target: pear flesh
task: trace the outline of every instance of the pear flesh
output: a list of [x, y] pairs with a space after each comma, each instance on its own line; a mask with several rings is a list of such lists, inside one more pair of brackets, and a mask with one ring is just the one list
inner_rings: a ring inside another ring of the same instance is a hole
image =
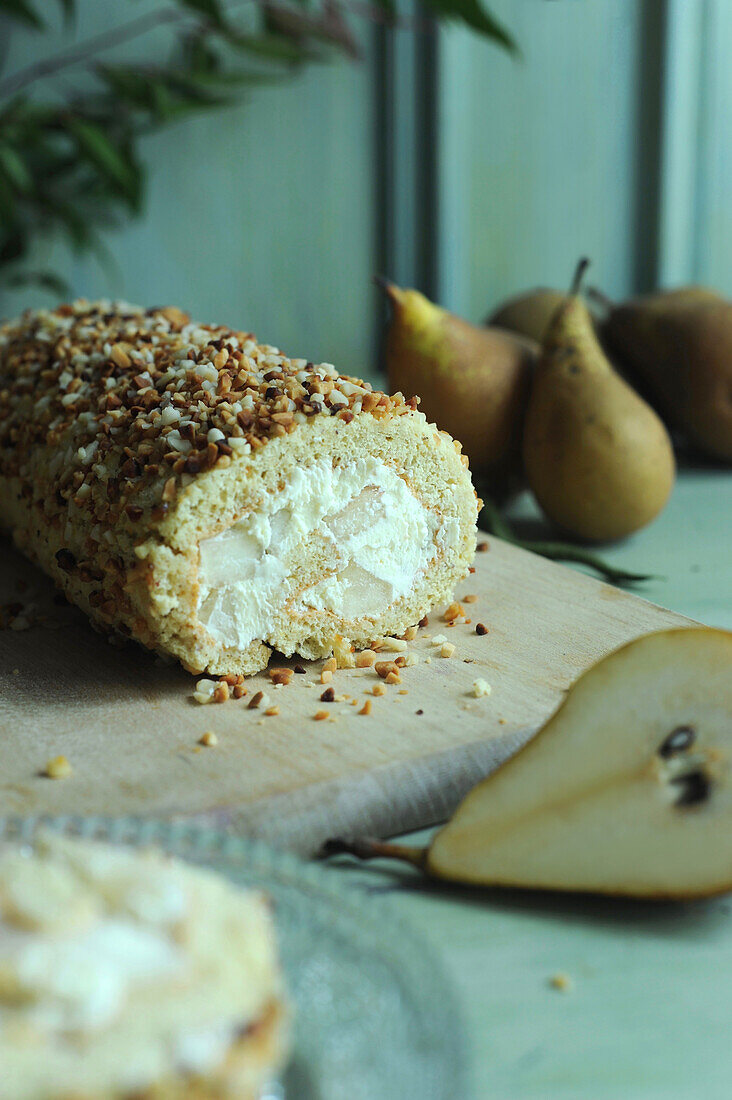
[[662, 510], [671, 492], [675, 474], [673, 450], [667, 430], [654, 410], [615, 372], [599, 345], [590, 313], [582, 298], [573, 293], [565, 300], [549, 326], [531, 390], [524, 427], [523, 454], [528, 482], [543, 510], [551, 520], [574, 535], [594, 541], [619, 539], [646, 525]]
[[634, 372], [647, 387], [651, 398], [672, 426], [679, 428], [700, 451], [714, 458], [732, 462], [732, 302], [703, 287], [686, 287], [642, 297], [611, 308], [603, 327], [603, 335], [608, 345]]
[[428, 854], [427, 870], [435, 876], [463, 882], [641, 896], [688, 897], [722, 892], [732, 888], [732, 633], [704, 628], [688, 628], [645, 635], [599, 662], [576, 682], [561, 706], [532, 742], [467, 796], [448, 825], [435, 838]]
[[521, 434], [532, 372], [538, 356], [538, 344], [502, 330], [477, 327], [436, 305], [416, 290], [403, 289], [387, 283], [385, 288], [393, 309], [385, 347], [390, 389], [420, 396], [420, 408], [429, 420], [461, 442], [473, 471], [482, 474], [488, 489], [499, 496], [521, 476]]

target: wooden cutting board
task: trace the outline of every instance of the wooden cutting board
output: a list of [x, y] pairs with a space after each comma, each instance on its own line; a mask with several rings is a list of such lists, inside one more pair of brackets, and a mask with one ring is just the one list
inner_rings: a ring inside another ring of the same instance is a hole
[[[473, 624], [448, 627], [437, 611], [409, 647], [421, 660], [380, 698], [369, 693], [380, 681], [373, 669], [338, 671], [333, 682], [336, 692], [359, 700], [322, 704], [319, 662], [310, 664], [285, 687], [273, 689], [266, 674], [251, 679], [246, 699], [202, 707], [192, 699], [195, 678], [133, 646], [112, 647], [75, 608], [55, 603], [53, 585], [6, 544], [0, 544], [0, 603], [31, 604], [29, 629], [0, 629], [0, 813], [125, 814], [188, 817], [247, 832], [310, 855], [330, 835], [360, 832], [388, 835], [444, 819], [468, 789], [525, 741], [554, 709], [572, 680], [599, 657], [636, 635], [691, 621], [629, 594], [487, 536], [488, 551], [476, 554], [476, 572], [458, 587], [456, 598], [477, 595], [477, 601], [463, 604]], [[74, 769], [71, 777], [52, 781], [41, 774], [49, 757], [65, 754]], [[280, 714], [267, 717], [247, 704], [257, 690], [265, 690]], [[441, 659], [430, 638], [443, 633], [455, 646], [454, 657]], [[470, 690], [477, 677], [490, 683], [491, 694], [478, 700]], [[196, 743], [205, 730], [214, 730], [219, 744], [206, 749]], [[357, 714], [366, 698], [373, 704], [369, 717]], [[485, 637], [474, 632], [478, 621], [489, 627]], [[328, 710], [328, 720], [314, 720], [318, 710]]]

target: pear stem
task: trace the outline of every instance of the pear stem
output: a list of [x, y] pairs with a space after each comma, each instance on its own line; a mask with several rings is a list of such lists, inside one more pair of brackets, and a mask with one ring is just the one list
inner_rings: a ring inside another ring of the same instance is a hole
[[373, 838], [354, 838], [350, 841], [343, 838], [334, 838], [325, 842], [322, 851], [323, 856], [342, 854], [350, 855], [360, 860], [365, 861], [377, 858], [392, 859], [408, 863], [422, 871], [426, 871], [428, 849], [389, 843]]
[[374, 274], [372, 278], [373, 283], [381, 289], [388, 295], [390, 294], [391, 282], [386, 277], [380, 274]]
[[496, 536], [511, 544], [552, 560], [570, 561], [588, 566], [609, 582], [618, 585], [629, 585], [654, 579], [654, 575], [635, 573], [612, 566], [598, 555], [580, 546], [558, 541], [536, 540], [525, 540], [518, 537], [495, 503], [482, 491], [483, 507], [479, 521], [480, 525]]
[[587, 257], [583, 257], [579, 262], [576, 268], [570, 289], [570, 296], [574, 297], [579, 293], [584, 276], [590, 265], [590, 261]]

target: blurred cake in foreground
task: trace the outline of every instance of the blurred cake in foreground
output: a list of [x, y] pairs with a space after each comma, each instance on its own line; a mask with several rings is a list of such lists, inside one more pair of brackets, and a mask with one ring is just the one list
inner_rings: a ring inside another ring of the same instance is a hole
[[138, 851], [44, 834], [32, 848], [7, 845], [0, 853], [0, 1099], [12, 1100], [253, 1100], [283, 1065], [287, 1047], [287, 1018], [271, 918], [263, 895], [242, 891], [213, 873], [148, 851]]

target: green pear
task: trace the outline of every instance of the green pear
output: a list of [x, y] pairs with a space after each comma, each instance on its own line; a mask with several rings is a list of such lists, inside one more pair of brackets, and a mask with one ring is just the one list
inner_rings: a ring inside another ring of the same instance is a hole
[[518, 477], [521, 467], [521, 434], [531, 376], [539, 352], [536, 343], [501, 330], [475, 326], [431, 302], [417, 290], [383, 284], [392, 307], [392, 316], [386, 337], [385, 350], [390, 389], [420, 396], [420, 407], [428, 419], [460, 441], [474, 471], [482, 475], [489, 491], [502, 491], [511, 480]]
[[732, 460], [732, 302], [711, 290], [692, 286], [641, 297], [610, 308], [602, 330], [607, 344], [631, 369], [648, 389], [649, 395], [671, 426], [678, 428], [702, 453], [728, 462]]
[[732, 890], [732, 632], [691, 627], [645, 634], [599, 661], [576, 681], [555, 713], [527, 745], [469, 793], [426, 850], [373, 841], [331, 842], [328, 852], [351, 852], [361, 858], [388, 857], [412, 863], [433, 878], [478, 885], [534, 888], [660, 898], [694, 898]]
[[671, 438], [655, 411], [616, 373], [600, 347], [586, 302], [579, 294], [579, 283], [587, 263], [580, 264], [573, 289], [558, 309], [547, 330], [539, 363], [535, 371], [524, 425], [523, 454], [528, 483], [548, 518], [575, 536], [596, 541], [619, 539], [646, 525], [662, 510], [673, 487], [675, 467]]
[[500, 304], [489, 317], [487, 324], [499, 327], [530, 338], [541, 344], [550, 321], [565, 298], [565, 294], [557, 290], [540, 287], [511, 298]]

